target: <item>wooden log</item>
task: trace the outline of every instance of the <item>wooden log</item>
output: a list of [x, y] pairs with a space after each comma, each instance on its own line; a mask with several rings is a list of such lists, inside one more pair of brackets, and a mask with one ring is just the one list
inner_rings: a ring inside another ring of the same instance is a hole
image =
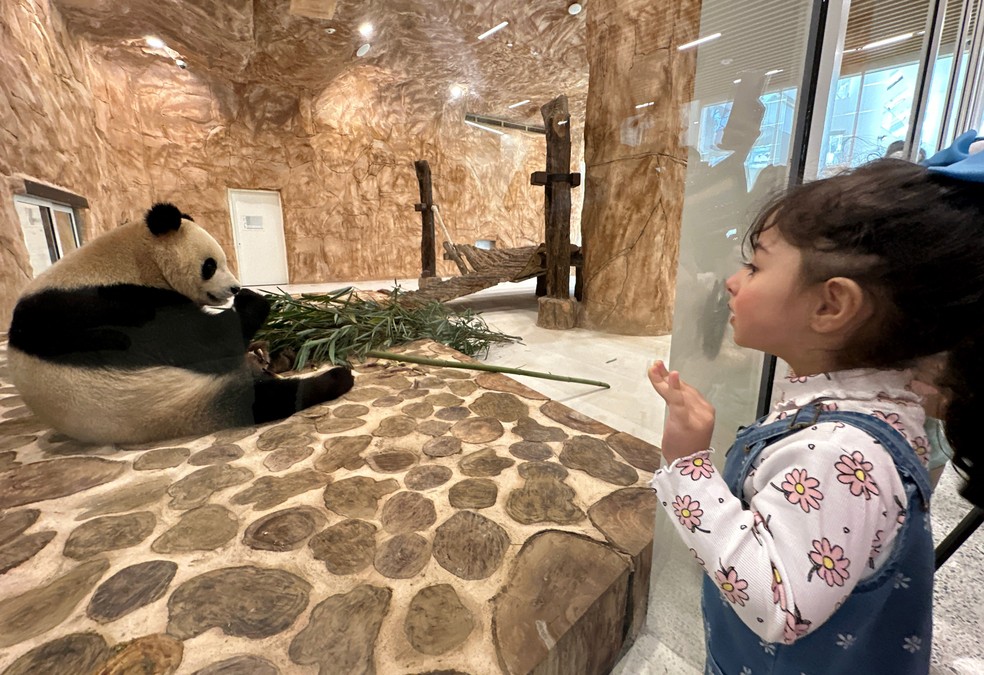
[[420, 192], [420, 203], [415, 205], [415, 210], [421, 212], [422, 222], [421, 249], [421, 278], [435, 277], [436, 273], [436, 244], [434, 214], [432, 208], [433, 204], [431, 171], [427, 160], [417, 160], [414, 164]]
[[[544, 178], [545, 196], [546, 289], [548, 298], [569, 299], [570, 256], [570, 235], [571, 191], [572, 183], [579, 183], [579, 176], [575, 178], [570, 172], [571, 143], [570, 138], [570, 119], [567, 96], [561, 95], [541, 108], [547, 138], [546, 177], [535, 176], [534, 182]], [[569, 177], [566, 181], [564, 175]]]

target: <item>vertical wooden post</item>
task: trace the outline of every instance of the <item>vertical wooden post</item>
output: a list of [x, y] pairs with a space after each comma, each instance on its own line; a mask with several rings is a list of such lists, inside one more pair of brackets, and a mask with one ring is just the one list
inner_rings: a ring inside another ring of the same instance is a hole
[[539, 298], [538, 326], [547, 328], [568, 329], [576, 324], [576, 305], [569, 295], [571, 260], [570, 239], [571, 189], [580, 184], [580, 174], [570, 173], [571, 141], [570, 119], [567, 96], [562, 95], [540, 108], [546, 130], [546, 172], [534, 172], [531, 178], [531, 184], [545, 187], [545, 242], [546, 296]]
[[427, 278], [436, 276], [436, 243], [434, 215], [432, 208], [433, 203], [431, 174], [429, 163], [425, 160], [416, 160], [414, 164], [420, 192], [420, 203], [415, 205], [415, 210], [421, 212], [422, 220], [421, 251], [421, 278]]
[[548, 177], [545, 190], [546, 297], [562, 299], [569, 298], [571, 254], [570, 247], [571, 185], [569, 180], [549, 180], [554, 175], [570, 174], [571, 143], [570, 138], [570, 119], [567, 96], [562, 95], [540, 108], [546, 130], [546, 171]]

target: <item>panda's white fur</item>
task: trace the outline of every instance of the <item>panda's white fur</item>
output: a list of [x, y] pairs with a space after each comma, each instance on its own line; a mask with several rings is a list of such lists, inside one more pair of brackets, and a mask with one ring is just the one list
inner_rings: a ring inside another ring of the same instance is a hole
[[[207, 433], [218, 429], [278, 419], [304, 407], [339, 396], [353, 385], [350, 372], [337, 368], [315, 377], [255, 381], [246, 361], [246, 346], [268, 312], [268, 304], [257, 293], [242, 291], [219, 244], [210, 235], [171, 204], [154, 205], [144, 222], [125, 224], [70, 253], [31, 282], [18, 300], [10, 330], [8, 356], [11, 376], [26, 405], [46, 424], [69, 436], [93, 443], [134, 443]], [[235, 295], [234, 308], [209, 315], [202, 307], [223, 305]]]

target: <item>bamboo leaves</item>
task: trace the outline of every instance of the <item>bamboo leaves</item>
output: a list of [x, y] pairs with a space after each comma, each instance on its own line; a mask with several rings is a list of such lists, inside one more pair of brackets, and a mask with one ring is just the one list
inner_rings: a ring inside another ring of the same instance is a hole
[[470, 310], [456, 311], [437, 302], [411, 306], [399, 302], [399, 287], [393, 290], [388, 301], [381, 302], [358, 296], [351, 287], [322, 294], [306, 294], [295, 298], [286, 293], [266, 294], [272, 305], [268, 320], [256, 335], [255, 340], [266, 341], [272, 354], [295, 352], [294, 370], [302, 370], [305, 366], [325, 363], [340, 364], [364, 359], [371, 350], [378, 350], [426, 338], [445, 344], [469, 356], [485, 354], [493, 343], [516, 341], [520, 339], [489, 329], [482, 318]]

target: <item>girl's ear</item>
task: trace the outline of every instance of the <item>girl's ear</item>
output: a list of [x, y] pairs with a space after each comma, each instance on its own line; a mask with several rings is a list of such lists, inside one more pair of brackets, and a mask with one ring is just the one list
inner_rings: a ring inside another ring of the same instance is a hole
[[834, 277], [821, 284], [819, 301], [811, 319], [811, 326], [816, 332], [827, 335], [843, 333], [845, 336], [871, 317], [873, 309], [867, 295], [857, 282], [845, 277]]

